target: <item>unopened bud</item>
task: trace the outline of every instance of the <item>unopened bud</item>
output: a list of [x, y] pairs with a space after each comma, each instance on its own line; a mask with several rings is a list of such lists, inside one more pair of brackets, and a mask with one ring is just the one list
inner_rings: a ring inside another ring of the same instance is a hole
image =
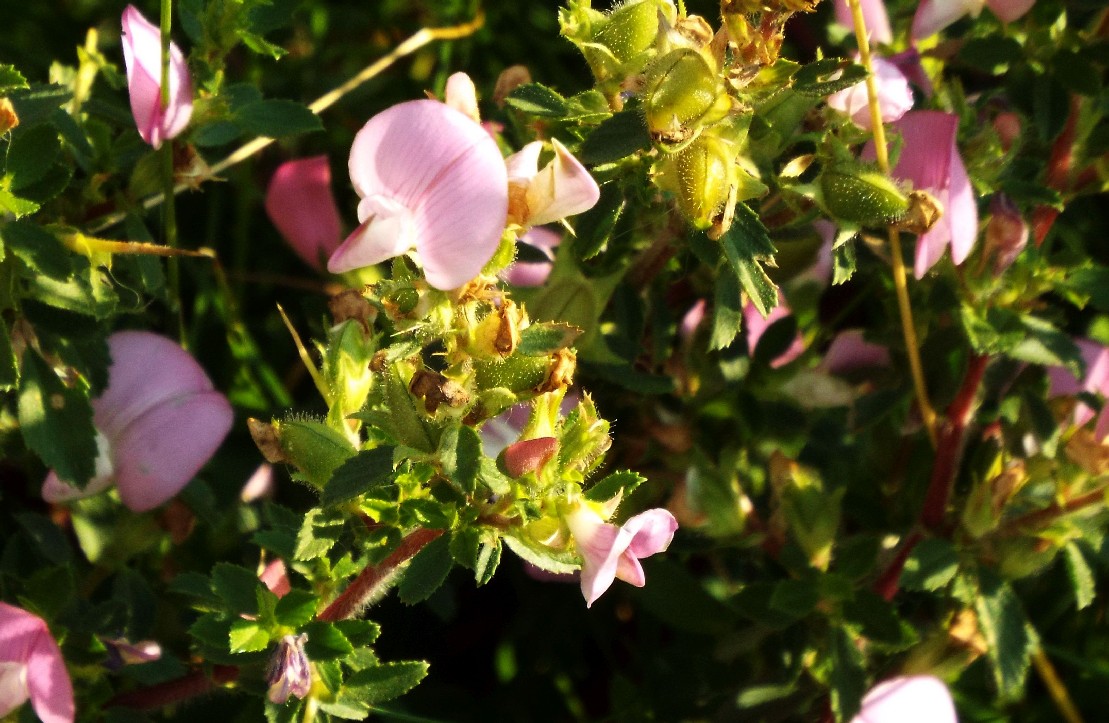
[[722, 119], [731, 107], [731, 100], [723, 90], [720, 78], [700, 53], [688, 48], [679, 48], [654, 61], [646, 70], [645, 99], [644, 104], [648, 127], [653, 136], [665, 142], [681, 142], [691, 137], [697, 126]]
[[558, 439], [551, 437], [542, 437], [534, 439], [526, 440], [513, 443], [504, 449], [503, 456], [505, 470], [512, 478], [518, 478], [530, 472], [538, 473], [554, 456], [558, 449]]
[[703, 229], [709, 228], [724, 209], [734, 184], [736, 154], [730, 145], [714, 137], [702, 135], [677, 154], [673, 161], [679, 206], [683, 213], [696, 228]]
[[891, 179], [880, 173], [847, 166], [838, 166], [826, 170], [820, 175], [819, 184], [824, 206], [834, 218], [867, 226], [877, 226], [889, 224], [904, 217], [909, 207], [908, 197]]
[[307, 634], [284, 636], [272, 656], [268, 666], [266, 679], [269, 686], [267, 696], [270, 702], [280, 705], [285, 703], [291, 695], [302, 700], [311, 689], [312, 675], [310, 662], [303, 648], [308, 639]]
[[11, 101], [5, 97], [0, 99], [0, 135], [5, 134], [19, 125], [19, 118]]
[[620, 62], [627, 62], [652, 46], [658, 33], [658, 16], [661, 7], [664, 3], [659, 0], [633, 0], [613, 10], [593, 33], [592, 41], [607, 48]]
[[994, 274], [999, 275], [1012, 264], [1027, 244], [1030, 232], [1028, 224], [1024, 220], [1014, 203], [1004, 194], [998, 193], [993, 196], [990, 206], [991, 217], [986, 227], [985, 250], [987, 258], [992, 257]]

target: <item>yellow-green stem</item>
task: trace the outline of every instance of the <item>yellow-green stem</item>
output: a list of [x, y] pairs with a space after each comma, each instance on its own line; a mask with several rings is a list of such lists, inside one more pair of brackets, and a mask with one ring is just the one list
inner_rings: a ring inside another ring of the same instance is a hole
[[1032, 662], [1039, 676], [1047, 689], [1064, 720], [1068, 723], [1084, 723], [1081, 714], [1073, 702], [1066, 688], [1059, 677], [1053, 665], [1040, 646], [1032, 654]]
[[[161, 151], [163, 155], [162, 171], [163, 193], [168, 200], [163, 209], [163, 239], [166, 246], [174, 250], [178, 245], [175, 209], [173, 197], [175, 187], [173, 145], [172, 139], [165, 139]], [[164, 109], [168, 106], [170, 98], [170, 38], [172, 23], [172, 0], [162, 0], [161, 5], [160, 30], [161, 36], [161, 69], [160, 90], [161, 104]], [[167, 260], [169, 306], [170, 314], [175, 320], [177, 335], [182, 346], [187, 347], [187, 338], [185, 330], [184, 315], [180, 292], [180, 266], [176, 256], [170, 256]]]
[[[889, 241], [893, 267], [893, 275], [902, 329], [917, 401], [925, 428], [933, 445], [937, 442], [936, 424], [937, 418], [928, 396], [913, 319], [907, 284], [907, 275], [898, 231], [891, 227], [889, 231]], [[865, 22], [859, 0], [849, 0], [861, 62], [867, 71], [866, 84], [876, 158], [880, 170], [888, 175], [890, 170], [887, 143], [878, 100], [876, 83]]]

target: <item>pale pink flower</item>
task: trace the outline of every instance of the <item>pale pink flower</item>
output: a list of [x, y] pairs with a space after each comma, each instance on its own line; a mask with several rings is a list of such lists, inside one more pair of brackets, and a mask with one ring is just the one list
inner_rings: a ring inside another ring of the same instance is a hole
[[555, 157], [541, 170], [537, 166], [544, 145], [542, 141], [531, 142], [505, 160], [510, 191], [509, 220], [523, 226], [536, 226], [554, 222], [585, 211], [593, 207], [599, 199], [599, 187], [584, 166], [556, 139], [551, 139]]
[[[900, 119], [913, 105], [913, 96], [907, 78], [896, 65], [875, 55], [872, 60], [875, 77], [879, 108], [883, 122], [888, 123]], [[869, 130], [872, 126], [866, 83], [861, 82], [855, 85], [830, 95], [827, 99], [828, 106], [849, 116], [856, 125]]]
[[[790, 315], [791, 310], [779, 290], [778, 305], [764, 318], [752, 302], [748, 301], [743, 310], [743, 315], [747, 333], [747, 343], [749, 355], [753, 356], [759, 341], [765, 331], [774, 323]], [[798, 332], [789, 347], [769, 363], [772, 368], [777, 368], [785, 365], [797, 358], [805, 349], [804, 340]]]
[[163, 106], [161, 92], [161, 30], [151, 23], [132, 5], [127, 5], [122, 16], [122, 44], [132, 113], [141, 137], [147, 143], [157, 149], [165, 140], [174, 138], [187, 127], [192, 111], [192, 83], [184, 57], [176, 44], [171, 43], [170, 50], [168, 103]]
[[291, 591], [291, 584], [288, 577], [286, 565], [281, 558], [275, 558], [268, 563], [259, 575], [260, 581], [273, 593], [279, 598], [283, 597]]
[[829, 373], [838, 375], [849, 374], [859, 370], [888, 366], [890, 362], [889, 352], [885, 347], [866, 341], [861, 329], [849, 329], [837, 334], [827, 350], [820, 366]]
[[1030, 10], [1036, 0], [921, 0], [913, 19], [912, 28], [912, 39], [918, 40], [928, 37], [951, 25], [967, 14], [976, 19], [984, 6], [988, 6], [999, 19], [1007, 23], [1017, 20]]
[[[958, 118], [952, 114], [936, 111], [911, 111], [892, 125], [903, 139], [901, 155], [892, 173], [895, 178], [912, 182], [915, 189], [929, 191], [943, 207], [943, 215], [931, 229], [919, 237], [916, 248], [914, 273], [919, 280], [942, 256], [949, 245], [955, 265], [963, 263], [973, 249], [978, 229], [978, 215], [974, 192], [956, 145]], [[869, 142], [863, 153], [864, 158], [874, 159], [874, 145]]]
[[703, 299], [698, 299], [683, 316], [678, 328], [678, 334], [683, 343], [689, 343], [697, 329], [704, 321], [706, 314], [707, 302]]
[[29, 699], [36, 715], [45, 723], [73, 723], [75, 712], [73, 688], [61, 653], [44, 620], [20, 608], [0, 602], [0, 717], [4, 717], [21, 706]]
[[562, 238], [560, 234], [548, 228], [542, 227], [536, 227], [529, 230], [518, 240], [539, 250], [547, 257], [547, 261], [516, 261], [500, 273], [500, 277], [509, 284], [519, 287], [535, 287], [543, 285], [549, 276], [553, 268], [554, 255], [553, 251], [559, 244]]
[[371, 265], [416, 249], [430, 285], [443, 290], [456, 288], [477, 276], [499, 247], [508, 209], [508, 182], [503, 159], [495, 142], [479, 125], [462, 113], [436, 100], [416, 100], [396, 105], [371, 118], [355, 137], [349, 161], [350, 178], [361, 200], [358, 209], [359, 226], [330, 257], [327, 270], [338, 273]]
[[327, 259], [338, 247], [342, 240], [342, 225], [331, 187], [331, 174], [327, 156], [322, 155], [285, 162], [276, 169], [268, 185], [264, 205], [268, 216], [289, 245], [304, 261], [317, 270], [323, 270]]
[[581, 588], [588, 607], [608, 589], [616, 577], [638, 587], [645, 585], [645, 575], [639, 559], [667, 550], [678, 526], [677, 521], [669, 511], [659, 508], [648, 510], [631, 518], [620, 527], [605, 522], [599, 514], [585, 504], [578, 504], [565, 518], [582, 560], [581, 577]]
[[[861, 8], [870, 43], [891, 44], [893, 39], [890, 22], [883, 0], [860, 0]], [[847, 0], [834, 0], [835, 17], [837, 23], [850, 29], [854, 29], [853, 16]]]
[[294, 635], [289, 634], [284, 636], [271, 657], [266, 676], [268, 685], [267, 697], [270, 702], [280, 705], [285, 703], [291, 695], [301, 700], [311, 691], [312, 677], [312, 667], [304, 648], [308, 640], [307, 634]]
[[851, 723], [958, 723], [952, 698], [945, 684], [936, 677], [924, 675], [891, 678], [876, 685], [864, 696], [860, 712], [852, 719]]
[[448, 77], [445, 88], [445, 104], [463, 113], [477, 123], [481, 123], [475, 84], [466, 73], [457, 72]]
[[94, 423], [100, 448], [96, 475], [82, 491], [64, 481], [51, 471], [44, 482], [42, 494], [48, 502], [59, 502], [94, 495], [116, 483], [122, 503], [137, 513], [153, 509], [176, 495], [210, 459], [230, 429], [233, 417], [229, 401], [215, 389], [204, 371], [186, 351], [169, 339], [145, 331], [125, 331], [112, 334], [107, 341], [112, 360], [107, 388], [92, 402]]
[[273, 497], [274, 491], [274, 478], [272, 465], [268, 463], [262, 463], [248, 479], [240, 491], [240, 500], [246, 504], [260, 499]]
[[[1075, 339], [1085, 364], [1085, 376], [1080, 380], [1067, 368], [1060, 366], [1048, 367], [1047, 372], [1049, 383], [1048, 397], [1071, 396], [1084, 392], [1099, 395], [1103, 398], [1109, 398], [1109, 348], [1088, 339]], [[1074, 410], [1073, 423], [1077, 426], [1082, 426], [1095, 417], [1095, 411], [1085, 403], [1079, 401]], [[1100, 440], [1109, 435], [1109, 404], [1105, 404], [1098, 417], [1095, 427], [1095, 436]]]

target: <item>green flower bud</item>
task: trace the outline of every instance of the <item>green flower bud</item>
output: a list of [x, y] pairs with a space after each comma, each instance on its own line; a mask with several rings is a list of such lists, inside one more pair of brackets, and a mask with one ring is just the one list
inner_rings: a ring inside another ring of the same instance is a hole
[[736, 154], [730, 145], [710, 136], [701, 136], [677, 154], [674, 163], [677, 196], [680, 209], [696, 228], [705, 229], [711, 227], [715, 218], [723, 211], [735, 182], [735, 166]]
[[700, 53], [688, 48], [679, 48], [654, 61], [647, 69], [644, 96], [644, 104], [649, 131], [657, 138], [664, 141], [679, 142], [689, 138], [698, 126], [722, 119], [731, 108], [731, 99], [724, 92], [719, 76]]
[[849, 166], [838, 166], [825, 170], [818, 179], [824, 207], [834, 218], [867, 226], [878, 226], [893, 223], [904, 216], [909, 206], [908, 197], [890, 178], [880, 173]]
[[661, 3], [656, 0], [639, 0], [627, 3], [613, 10], [595, 30], [591, 41], [609, 49], [619, 61], [626, 62], [650, 48], [654, 42], [658, 32], [658, 15]]
[[320, 422], [304, 420], [275, 421], [272, 425], [285, 460], [299, 471], [294, 477], [321, 489], [326, 485], [335, 469], [357, 452], [343, 434]]

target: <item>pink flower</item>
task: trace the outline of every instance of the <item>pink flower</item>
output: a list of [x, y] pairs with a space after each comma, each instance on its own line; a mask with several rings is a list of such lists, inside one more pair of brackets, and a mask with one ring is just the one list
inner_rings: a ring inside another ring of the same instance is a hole
[[277, 229], [297, 254], [316, 270], [323, 270], [326, 260], [338, 247], [342, 240], [341, 220], [331, 188], [331, 175], [327, 157], [322, 155], [285, 162], [277, 168], [270, 180], [265, 197], [265, 207], [267, 214]]
[[[1075, 339], [1084, 361], [1086, 373], [1081, 381], [1071, 372], [1062, 366], [1048, 367], [1047, 372], [1049, 383], [1048, 397], [1071, 396], [1084, 392], [1109, 397], [1109, 348], [1087, 339]], [[1104, 439], [1109, 433], [1109, 403], [1102, 408], [1095, 426], [1095, 434], [1098, 440]], [[1084, 403], [1080, 402], [1075, 407], [1073, 420], [1076, 426], [1082, 426], [1095, 416], [1094, 410]]]
[[585, 211], [593, 207], [599, 199], [599, 187], [584, 166], [556, 139], [552, 139], [551, 144], [554, 150], [554, 157], [541, 171], [537, 166], [544, 143], [540, 141], [532, 142], [505, 160], [509, 184], [509, 220], [523, 226], [535, 226], [554, 222]]
[[[882, 58], [876, 56], [872, 58], [881, 117], [884, 124], [900, 119], [913, 105], [913, 96], [907, 78], [896, 65]], [[849, 116], [856, 125], [869, 130], [872, 126], [866, 83], [862, 82], [835, 93], [828, 97], [827, 102], [828, 106]]]
[[830, 374], [843, 375], [863, 369], [869, 369], [888, 366], [890, 362], [889, 352], [885, 347], [866, 341], [860, 328], [840, 332], [836, 335], [825, 354], [820, 366]]
[[61, 652], [42, 619], [20, 608], [0, 602], [0, 717], [4, 717], [30, 699], [35, 714], [45, 723], [73, 722], [75, 714], [73, 689]]
[[542, 227], [536, 227], [528, 230], [519, 240], [539, 250], [547, 257], [547, 261], [517, 261], [504, 270], [500, 275], [502, 279], [513, 286], [522, 287], [534, 287], [543, 285], [550, 274], [553, 267], [554, 255], [552, 249], [558, 246], [561, 241], [561, 235], [551, 229]]
[[863, 699], [861, 712], [852, 719], [851, 723], [957, 723], [954, 705], [949, 691], [943, 682], [931, 675], [895, 677], [873, 687]]
[[[747, 339], [748, 353], [753, 356], [762, 335], [775, 322], [790, 315], [791, 311], [780, 291], [777, 305], [765, 319], [752, 302], [748, 301], [743, 310], [744, 321], [747, 331]], [[798, 332], [788, 348], [771, 361], [770, 366], [774, 368], [778, 368], [796, 359], [805, 349], [804, 341]]]
[[259, 575], [259, 578], [264, 585], [279, 598], [283, 597], [291, 591], [291, 585], [285, 564], [281, 558], [275, 558], [268, 563]]
[[355, 137], [348, 163], [352, 182], [361, 200], [358, 209], [359, 226], [330, 257], [327, 270], [338, 273], [371, 265], [416, 249], [430, 285], [443, 290], [456, 288], [477, 276], [499, 247], [508, 209], [507, 177], [503, 160], [495, 141], [476, 123], [462, 113], [436, 100], [416, 100], [396, 105], [371, 118]]
[[[883, 0], [860, 0], [861, 7], [869, 38], [872, 43], [890, 44], [893, 39], [889, 18]], [[852, 29], [854, 28], [853, 17], [848, 0], [835, 0], [834, 5], [836, 21], [839, 25]]]
[[639, 559], [664, 551], [668, 548], [678, 524], [671, 512], [660, 508], [651, 509], [631, 518], [620, 527], [604, 522], [600, 515], [584, 504], [580, 504], [564, 517], [582, 558], [581, 588], [588, 607], [608, 589], [616, 577], [640, 588], [645, 584], [645, 576]]
[[921, 0], [913, 19], [912, 28], [912, 39], [917, 40], [931, 36], [969, 14], [975, 18], [979, 15], [984, 5], [988, 5], [995, 15], [1005, 23], [1014, 22], [1030, 10], [1036, 0]]
[[477, 123], [481, 123], [475, 84], [466, 73], [457, 72], [448, 77], [445, 88], [445, 104], [463, 113]]
[[192, 112], [192, 84], [184, 57], [176, 44], [170, 43], [169, 88], [168, 103], [163, 105], [161, 94], [161, 30], [151, 23], [132, 5], [127, 5], [122, 16], [122, 43], [132, 112], [140, 135], [144, 141], [155, 148], [159, 148], [163, 142], [176, 136], [187, 126]]
[[81, 491], [49, 472], [41, 493], [48, 502], [59, 502], [100, 493], [115, 482], [124, 505], [137, 513], [152, 509], [171, 499], [191, 480], [215, 452], [232, 426], [232, 409], [224, 396], [213, 389], [212, 383], [192, 357], [173, 341], [146, 331], [122, 331], [107, 339], [112, 360], [107, 387], [99, 398], [92, 400], [94, 422], [100, 447], [96, 477]]
[[[915, 277], [920, 279], [941, 257], [950, 244], [954, 264], [961, 264], [969, 255], [977, 238], [978, 216], [974, 192], [956, 145], [958, 118], [952, 114], [936, 111], [911, 111], [892, 125], [903, 138], [902, 152], [892, 175], [896, 178], [912, 182], [915, 189], [928, 191], [940, 202], [944, 211], [938, 222], [918, 239], [914, 269]], [[874, 159], [874, 146], [869, 143], [863, 153], [864, 158]]]

